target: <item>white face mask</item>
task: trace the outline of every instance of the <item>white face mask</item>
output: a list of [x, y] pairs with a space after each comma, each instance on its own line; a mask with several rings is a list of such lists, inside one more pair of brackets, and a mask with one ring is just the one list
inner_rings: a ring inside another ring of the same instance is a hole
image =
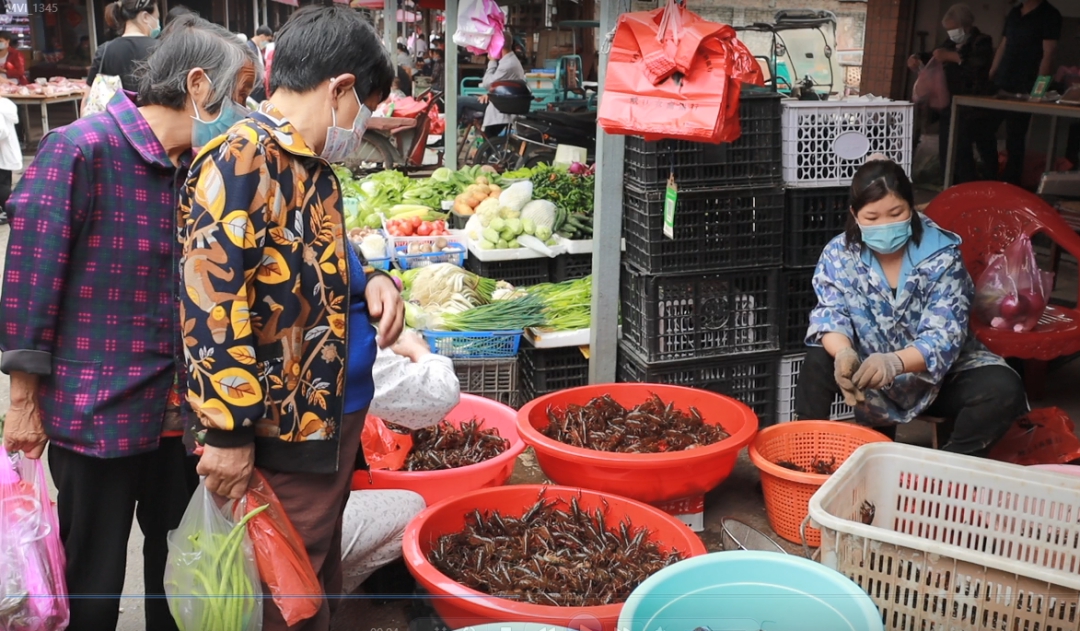
[[961, 28], [956, 29], [952, 29], [947, 31], [950, 40], [957, 44], [961, 44], [966, 40], [967, 36], [966, 32]]
[[372, 112], [359, 98], [354, 86], [353, 92], [360, 108], [350, 128], [337, 127], [336, 109], [332, 111], [332, 125], [328, 128], [323, 150], [320, 154], [324, 159], [331, 163], [341, 162], [353, 153], [360, 145]]

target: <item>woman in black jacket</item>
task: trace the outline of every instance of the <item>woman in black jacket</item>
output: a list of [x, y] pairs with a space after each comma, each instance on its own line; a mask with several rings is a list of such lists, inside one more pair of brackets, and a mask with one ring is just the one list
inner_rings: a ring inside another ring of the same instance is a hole
[[[988, 74], [995, 54], [992, 37], [974, 26], [974, 14], [966, 4], [955, 4], [947, 10], [941, 23], [949, 37], [932, 53], [911, 56], [908, 66], [917, 74], [932, 57], [942, 65], [950, 95], [989, 95], [995, 91]], [[990, 172], [988, 179], [992, 179], [997, 170], [997, 144], [993, 129], [987, 125], [981, 125], [966, 118], [957, 122], [956, 165], [954, 183], [961, 183], [977, 179], [973, 150], [973, 144]], [[942, 170], [946, 168], [948, 140], [951, 122], [951, 105], [940, 111], [939, 154]]]

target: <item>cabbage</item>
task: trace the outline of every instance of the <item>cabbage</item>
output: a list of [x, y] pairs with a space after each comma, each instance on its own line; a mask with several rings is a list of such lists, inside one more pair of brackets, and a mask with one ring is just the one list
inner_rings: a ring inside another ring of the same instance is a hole
[[532, 222], [536, 229], [545, 228], [550, 232], [554, 230], [554, 225], [556, 217], [556, 207], [554, 203], [546, 200], [535, 200], [530, 202], [521, 209], [521, 218]]
[[513, 184], [501, 192], [498, 200], [500, 208], [505, 208], [515, 212], [520, 211], [529, 203], [532, 198], [533, 188], [531, 181], [521, 181]]

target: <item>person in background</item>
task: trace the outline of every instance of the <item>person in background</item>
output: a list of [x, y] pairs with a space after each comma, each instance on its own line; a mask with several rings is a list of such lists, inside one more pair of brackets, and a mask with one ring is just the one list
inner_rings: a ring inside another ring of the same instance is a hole
[[431, 89], [438, 92], [445, 92], [445, 51], [440, 49], [431, 49], [430, 56], [432, 60], [431, 71]]
[[[525, 81], [525, 73], [521, 63], [517, 56], [513, 54], [514, 40], [511, 32], [507, 29], [504, 33], [504, 42], [501, 52], [495, 55], [489, 60], [485, 74], [480, 85], [486, 89], [490, 89], [493, 83], [500, 81]], [[488, 100], [487, 96], [479, 96], [479, 101], [486, 104], [486, 108], [483, 123], [484, 133], [489, 137], [496, 136], [502, 133], [512, 120], [512, 116], [501, 112], [492, 104]]]
[[[1025, 0], [1010, 11], [1006, 19], [1003, 37], [998, 47], [989, 73], [998, 89], [1009, 93], [1028, 95], [1039, 76], [1050, 75], [1054, 56], [1061, 33], [1062, 14], [1046, 0]], [[1031, 117], [1030, 113], [996, 112], [990, 121], [995, 130], [1005, 123], [1007, 162], [1004, 173], [1004, 181], [1019, 186], [1022, 178], [1026, 151], [1026, 137]]]
[[[394, 66], [370, 24], [352, 9], [336, 6], [306, 6], [295, 12], [276, 35], [269, 101], [204, 148], [193, 164], [180, 196], [182, 258], [180, 319], [185, 332], [188, 400], [196, 415], [185, 436], [200, 455], [198, 470], [209, 492], [234, 499], [243, 496], [255, 466], [265, 477], [301, 537], [327, 597], [319, 612], [290, 631], [326, 631], [342, 590], [341, 541], [342, 515], [349, 492], [364, 420], [374, 389], [371, 370], [379, 347], [392, 346], [401, 332], [404, 316], [400, 292], [392, 276], [365, 267], [344, 234], [342, 191], [331, 166], [344, 160], [359, 148], [370, 112], [389, 94]], [[271, 599], [264, 599], [263, 631], [286, 630], [281, 612]], [[232, 229], [241, 226], [241, 239]]]
[[[460, 383], [449, 358], [433, 354], [421, 335], [411, 330], [405, 331], [394, 346], [379, 351], [373, 367], [375, 389], [368, 415], [411, 429], [420, 429], [435, 425], [445, 418], [459, 403]], [[409, 521], [427, 507], [421, 495], [405, 490], [359, 490], [350, 492], [343, 518], [342, 560], [344, 571], [344, 593], [351, 593], [377, 570], [400, 558], [402, 535]], [[362, 449], [357, 458], [357, 470], [364, 471], [368, 468]]]
[[176, 294], [179, 282], [177, 190], [201, 136], [244, 115], [239, 106], [255, 83], [255, 59], [227, 30], [191, 15], [174, 20], [156, 52], [135, 73], [138, 95], [118, 91], [105, 110], [49, 132], [9, 201], [11, 228], [0, 308], [0, 370], [11, 375], [11, 403], [3, 430], [7, 450], [39, 459], [48, 445], [49, 467], [56, 487], [60, 534], [66, 553], [66, 582], [70, 595], [70, 631], [113, 631], [117, 624], [133, 517], [144, 535], [145, 629], [176, 630], [164, 596], [163, 580], [167, 556], [166, 534], [177, 527], [198, 482], [194, 461], [186, 455], [180, 431], [183, 427], [178, 371], [181, 348]]
[[21, 52], [15, 47], [17, 39], [12, 32], [5, 30], [0, 30], [0, 77], [11, 83], [25, 86], [27, 82], [25, 62]]
[[[919, 72], [932, 57], [942, 64], [950, 96], [963, 95], [988, 95], [995, 91], [988, 74], [994, 57], [993, 37], [981, 32], [974, 24], [976, 16], [966, 4], [955, 4], [947, 10], [941, 23], [948, 37], [933, 53], [922, 56], [913, 55], [907, 63], [913, 72]], [[984, 179], [995, 179], [997, 168], [997, 143], [992, 130], [986, 124], [970, 124], [971, 118], [957, 121], [956, 166], [955, 184], [978, 180], [972, 146], [976, 148], [983, 161], [991, 170]], [[951, 107], [940, 110], [940, 123], [938, 139], [939, 157], [942, 172], [946, 168], [948, 144], [951, 125]]]
[[84, 67], [89, 67], [93, 59], [91, 52], [90, 39], [88, 36], [82, 36], [75, 51], [67, 61], [68, 65]]
[[404, 44], [398, 44], [395, 59], [396, 65], [406, 69], [411, 77], [415, 69], [415, 65], [406, 45]]
[[19, 121], [17, 105], [9, 99], [0, 97], [0, 225], [5, 225], [9, 222], [6, 210], [9, 197], [12, 191], [13, 173], [23, 169], [23, 160], [20, 143], [16, 131], [16, 125]]
[[[256, 30], [256, 34], [248, 41], [248, 44], [260, 60], [264, 67], [266, 64], [266, 52], [267, 46], [273, 42], [273, 32], [267, 25], [262, 25]], [[263, 101], [266, 97], [265, 84], [254, 91], [251, 98], [257, 103]]]
[[960, 254], [960, 239], [916, 211], [911, 183], [901, 166], [887, 159], [871, 159], [855, 173], [850, 190], [850, 212], [845, 231], [824, 248], [812, 280], [818, 303], [810, 314], [806, 342], [808, 347], [796, 392], [795, 409], [798, 420], [827, 419], [835, 396], [842, 392], [859, 422], [893, 437], [897, 425], [910, 422], [921, 414], [948, 419], [936, 427], [944, 451], [984, 457], [1015, 420], [1029, 411], [1020, 376], [969, 333], [969, 318], [975, 289]]
[[162, 30], [157, 3], [153, 0], [118, 0], [106, 6], [105, 15], [106, 23], [110, 28], [122, 33], [122, 36], [109, 41], [100, 48], [90, 68], [87, 80], [88, 85], [92, 85], [97, 74], [119, 76], [124, 90], [134, 92], [139, 89], [138, 83], [134, 76], [135, 69], [140, 62], [148, 58], [157, 43], [156, 39]]
[[417, 27], [414, 37], [411, 52], [414, 58], [421, 61], [425, 59], [429, 48], [427, 40], [424, 36], [421, 29]]
[[184, 5], [176, 5], [169, 9], [164, 22], [167, 24], [183, 15], [192, 14], [198, 16], [199, 14]]

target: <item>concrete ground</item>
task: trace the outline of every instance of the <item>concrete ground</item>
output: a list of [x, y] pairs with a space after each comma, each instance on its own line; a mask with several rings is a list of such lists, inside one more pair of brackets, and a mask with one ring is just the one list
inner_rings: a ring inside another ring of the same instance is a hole
[[[730, 478], [706, 496], [705, 531], [699, 534], [711, 552], [722, 550], [721, 518], [734, 517], [776, 539], [791, 554], [802, 554], [801, 547], [781, 540], [773, 534], [767, 520], [757, 472], [743, 451]], [[333, 620], [333, 631], [404, 631], [409, 628], [408, 604], [399, 601], [380, 605], [376, 600], [360, 596], [344, 603]], [[133, 524], [128, 550], [128, 571], [121, 603], [122, 609], [118, 631], [143, 631], [145, 626], [142, 598], [142, 536], [137, 525]], [[1058, 406], [1067, 411], [1073, 419], [1080, 419], [1080, 398], [1077, 394], [1075, 384], [1080, 383], [1080, 362], [1074, 361], [1058, 367], [1049, 374], [1044, 399], [1032, 403], [1037, 407]], [[528, 449], [517, 462], [510, 484], [542, 483], [547, 481]], [[1055, 297], [1075, 302], [1077, 295], [1077, 272], [1075, 261], [1066, 260], [1060, 273]], [[900, 429], [899, 440], [926, 446], [930, 445], [930, 427], [922, 423]], [[0, 374], [0, 411], [6, 411], [9, 405], [9, 382], [5, 375]], [[0, 227], [0, 252], [6, 252], [10, 227]], [[929, 196], [918, 201], [928, 201]], [[0, 272], [3, 261], [0, 257]]]

